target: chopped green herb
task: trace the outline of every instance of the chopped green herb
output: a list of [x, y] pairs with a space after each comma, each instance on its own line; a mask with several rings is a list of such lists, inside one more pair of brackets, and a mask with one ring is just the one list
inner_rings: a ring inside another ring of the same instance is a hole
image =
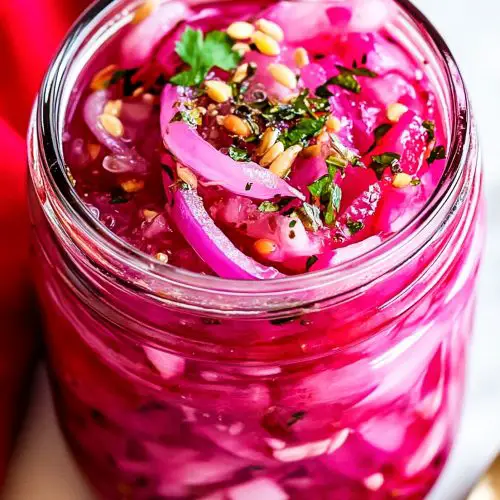
[[317, 256], [313, 255], [308, 258], [306, 264], [306, 271], [309, 271], [314, 264], [319, 260]]
[[280, 209], [279, 205], [275, 203], [268, 201], [264, 201], [259, 205], [258, 210], [261, 212], [278, 212]]
[[338, 185], [334, 184], [330, 186], [329, 198], [327, 208], [324, 216], [325, 218], [325, 222], [329, 227], [335, 223], [337, 214], [339, 210], [342, 197], [342, 190]]
[[301, 420], [306, 416], [306, 412], [304, 411], [298, 411], [294, 413], [293, 413], [290, 418], [287, 422], [287, 427], [290, 427], [294, 425]]
[[320, 133], [324, 126], [326, 119], [327, 118], [323, 117], [318, 119], [306, 118], [301, 119], [297, 124], [289, 129], [281, 136], [280, 141], [284, 143], [285, 148], [298, 144], [304, 145], [304, 147], [308, 145], [309, 141]]
[[436, 161], [437, 160], [441, 160], [446, 158], [446, 149], [445, 149], [443, 145], [437, 146], [432, 150], [428, 159], [428, 164], [430, 165]]
[[123, 87], [123, 94], [126, 96], [131, 96], [136, 89], [142, 85], [142, 81], [132, 81], [133, 76], [138, 72], [138, 68], [131, 69], [123, 70], [118, 70], [114, 72], [111, 78], [105, 85], [107, 87], [120, 83], [122, 83]]
[[320, 209], [317, 206], [304, 202], [302, 206], [296, 212], [298, 216], [302, 222], [305, 228], [313, 231], [314, 232], [318, 231], [323, 225]]
[[241, 148], [239, 148], [235, 146], [230, 146], [228, 153], [228, 154], [233, 160], [241, 162], [245, 162], [250, 160], [250, 156], [248, 152], [245, 150]]
[[297, 222], [297, 220], [293, 220], [289, 223], [289, 227], [292, 228], [294, 228], [296, 226]]
[[174, 122], [179, 121], [183, 121], [189, 125], [193, 128], [202, 125], [202, 116], [200, 112], [196, 107], [192, 109], [185, 109], [177, 112], [174, 116], [171, 121]]
[[248, 183], [247, 183], [245, 187], [245, 191], [250, 191], [253, 185], [254, 184], [250, 182]]
[[308, 186], [308, 189], [312, 196], [319, 198], [323, 195], [323, 193], [327, 190], [329, 185], [331, 184], [332, 180], [330, 175], [326, 174]]
[[340, 187], [335, 182], [335, 176], [338, 168], [334, 165], [329, 165], [328, 167], [329, 173], [308, 186], [308, 188], [312, 196], [319, 198], [322, 202], [326, 204], [326, 209], [324, 213], [324, 218], [325, 222], [329, 227], [335, 223], [337, 214], [339, 210], [342, 197], [342, 192]]
[[400, 163], [401, 155], [396, 153], [391, 152], [387, 152], [380, 155], [372, 155], [372, 162], [370, 166], [375, 172], [377, 176], [377, 178], [381, 179], [386, 169], [386, 168], [390, 167], [393, 173], [397, 173], [402, 170], [400, 170]]
[[110, 200], [110, 204], [119, 204], [126, 203], [129, 201], [129, 197], [127, 195], [121, 188], [117, 188], [110, 193], [111, 197]]
[[331, 85], [335, 85], [357, 94], [361, 93], [361, 86], [356, 77], [360, 76], [372, 78], [376, 78], [378, 74], [364, 67], [358, 67], [350, 69], [340, 65], [336, 65], [337, 69], [339, 70], [339, 74], [327, 80], [324, 84], [317, 88], [315, 92], [317, 96], [324, 98], [330, 97], [333, 95], [327, 87]]
[[331, 145], [341, 158], [345, 159], [349, 163], [354, 166], [364, 166], [358, 154], [354, 151], [345, 146], [344, 145], [336, 134], [329, 133]]
[[349, 73], [356, 76], [361, 76], [370, 78], [374, 78], [379, 77], [377, 73], [372, 71], [365, 67], [353, 67], [352, 69], [344, 67], [345, 66], [340, 65], [336, 65], [337, 69], [342, 73]]
[[436, 126], [435, 122], [430, 120], [427, 120], [422, 123], [422, 125], [426, 130], [428, 134], [428, 143], [432, 142], [435, 138], [435, 132]]
[[180, 40], [176, 46], [176, 52], [184, 62], [190, 66], [189, 70], [180, 73], [174, 76], [171, 80], [172, 83], [184, 86], [196, 86], [201, 84], [210, 70], [214, 67], [227, 71], [236, 68], [242, 57], [236, 52], [232, 50], [232, 42], [228, 35], [221, 31], [213, 31], [208, 33], [204, 39], [202, 30], [194, 30], [188, 27], [184, 32]]
[[391, 130], [392, 126], [391, 124], [382, 124], [375, 128], [373, 133], [374, 133], [375, 140], [378, 141], [384, 136]]
[[417, 186], [421, 184], [421, 180], [419, 178], [415, 178], [411, 180], [410, 184], [413, 186]]
[[349, 220], [345, 223], [351, 235], [354, 235], [360, 231], [364, 228], [364, 224], [359, 221]]
[[344, 158], [340, 157], [337, 155], [331, 155], [325, 159], [326, 163], [330, 172], [330, 169], [335, 169], [335, 171], [338, 169], [342, 169], [348, 166], [348, 161]]

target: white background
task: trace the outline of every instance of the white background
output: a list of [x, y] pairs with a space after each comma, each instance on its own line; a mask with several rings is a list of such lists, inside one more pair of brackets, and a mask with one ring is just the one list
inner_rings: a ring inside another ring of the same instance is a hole
[[[500, 1], [492, 0], [413, 0], [428, 15], [448, 42], [460, 65], [469, 88], [479, 124], [482, 141], [486, 174], [485, 186], [489, 204], [489, 237], [481, 288], [476, 335], [473, 343], [466, 406], [461, 435], [446, 473], [432, 496], [432, 500], [462, 500], [468, 490], [500, 448], [500, 222], [500, 163], [496, 160], [500, 153], [500, 28]], [[4, 496], [5, 500], [92, 500], [91, 496], [67, 454], [56, 427], [49, 400], [45, 378], [40, 375], [27, 429], [21, 441]]]

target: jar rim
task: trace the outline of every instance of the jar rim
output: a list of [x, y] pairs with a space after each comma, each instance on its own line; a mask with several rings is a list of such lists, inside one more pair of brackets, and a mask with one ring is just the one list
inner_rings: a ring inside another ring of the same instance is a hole
[[[34, 110], [30, 131], [33, 136], [37, 133], [39, 148], [43, 153], [46, 178], [73, 224], [92, 241], [98, 244], [114, 263], [118, 262], [135, 272], [141, 282], [145, 276], [159, 284], [158, 288], [169, 289], [177, 287], [183, 290], [183, 299], [192, 304], [200, 303], [195, 297], [200, 292], [211, 297], [218, 297], [212, 305], [214, 309], [227, 309], [224, 300], [228, 295], [241, 297], [260, 297], [264, 300], [259, 307], [253, 302], [252, 310], [279, 309], [266, 303], [265, 298], [274, 295], [282, 296], [325, 288], [334, 291], [329, 296], [341, 295], [367, 285], [374, 277], [373, 269], [388, 270], [403, 264], [412, 255], [428, 243], [446, 220], [467, 184], [464, 174], [467, 164], [466, 158], [475, 134], [468, 97], [460, 71], [445, 41], [424, 14], [408, 0], [393, 0], [402, 12], [425, 34], [432, 49], [443, 64], [445, 83], [450, 89], [450, 114], [454, 120], [450, 128], [447, 164], [441, 181], [421, 212], [400, 230], [376, 247], [348, 261], [337, 264], [326, 270], [274, 280], [251, 281], [233, 280], [199, 274], [161, 263], [122, 240], [108, 229], [90, 213], [74, 189], [67, 175], [62, 148], [62, 135], [53, 118], [59, 109], [62, 91], [67, 72], [72, 62], [71, 52], [84, 38], [85, 34], [104, 12], [119, 8], [123, 10], [123, 0], [98, 0], [86, 10], [68, 34], [45, 78]], [[108, 270], [112, 270], [115, 264], [110, 264]], [[301, 299], [293, 301], [300, 306]], [[187, 293], [192, 299], [186, 300]]]

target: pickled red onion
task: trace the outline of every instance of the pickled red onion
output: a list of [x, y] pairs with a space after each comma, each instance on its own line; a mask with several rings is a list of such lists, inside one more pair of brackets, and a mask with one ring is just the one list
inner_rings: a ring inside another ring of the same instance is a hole
[[229, 279], [274, 279], [284, 276], [275, 269], [261, 265], [237, 249], [228, 237], [219, 229], [206, 211], [201, 198], [194, 190], [177, 188], [170, 190], [171, 179], [164, 173], [164, 183], [168, 198], [171, 200], [169, 211], [180, 232], [199, 256], [215, 272], [221, 277]]
[[98, 141], [115, 155], [113, 165], [120, 165], [121, 172], [126, 172], [144, 173], [147, 169], [148, 165], [145, 159], [140, 156], [135, 149], [130, 147], [125, 141], [120, 138], [115, 138], [104, 129], [99, 120], [99, 116], [103, 113], [105, 105], [109, 100], [109, 93], [106, 91], [96, 91], [89, 96], [86, 101], [83, 112], [85, 122]]
[[165, 35], [181, 21], [188, 18], [193, 14], [191, 10], [184, 2], [178, 1], [170, 1], [160, 6], [155, 12], [133, 28], [122, 41], [121, 48], [121, 62], [123, 67], [130, 69], [144, 65], [151, 56], [155, 48]]
[[268, 200], [278, 196], [294, 197], [304, 200], [304, 195], [291, 186], [285, 181], [270, 171], [252, 162], [237, 162], [219, 151], [206, 141], [192, 128], [186, 123], [181, 121], [170, 122], [177, 112], [176, 104], [181, 98], [178, 89], [170, 85], [166, 85], [162, 95], [161, 106], [161, 128], [165, 146], [176, 158], [179, 162], [210, 182], [215, 182], [229, 191], [246, 197], [263, 200]]

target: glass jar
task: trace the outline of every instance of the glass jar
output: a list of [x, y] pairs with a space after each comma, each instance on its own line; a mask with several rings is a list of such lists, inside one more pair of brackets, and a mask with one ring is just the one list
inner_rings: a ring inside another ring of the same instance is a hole
[[481, 195], [481, 172], [475, 126], [462, 78], [447, 47], [432, 25], [407, 0], [398, 0], [398, 16], [389, 27], [392, 37], [425, 61], [446, 121], [449, 157], [445, 175], [433, 197], [417, 217], [381, 246], [327, 271], [275, 281], [240, 282], [199, 275], [161, 264], [126, 244], [101, 225], [75, 194], [63, 158], [64, 125], [79, 87], [79, 76], [98, 49], [129, 23], [137, 1], [101, 1], [88, 10], [73, 29], [48, 74], [33, 113], [29, 136], [29, 156], [31, 179], [30, 206], [36, 241], [36, 265], [39, 294], [43, 305], [54, 392], [60, 423], [76, 458], [103, 498], [239, 500], [326, 499], [423, 498], [433, 485], [446, 462], [459, 423], [467, 350], [473, 324], [476, 281], [484, 234]]

